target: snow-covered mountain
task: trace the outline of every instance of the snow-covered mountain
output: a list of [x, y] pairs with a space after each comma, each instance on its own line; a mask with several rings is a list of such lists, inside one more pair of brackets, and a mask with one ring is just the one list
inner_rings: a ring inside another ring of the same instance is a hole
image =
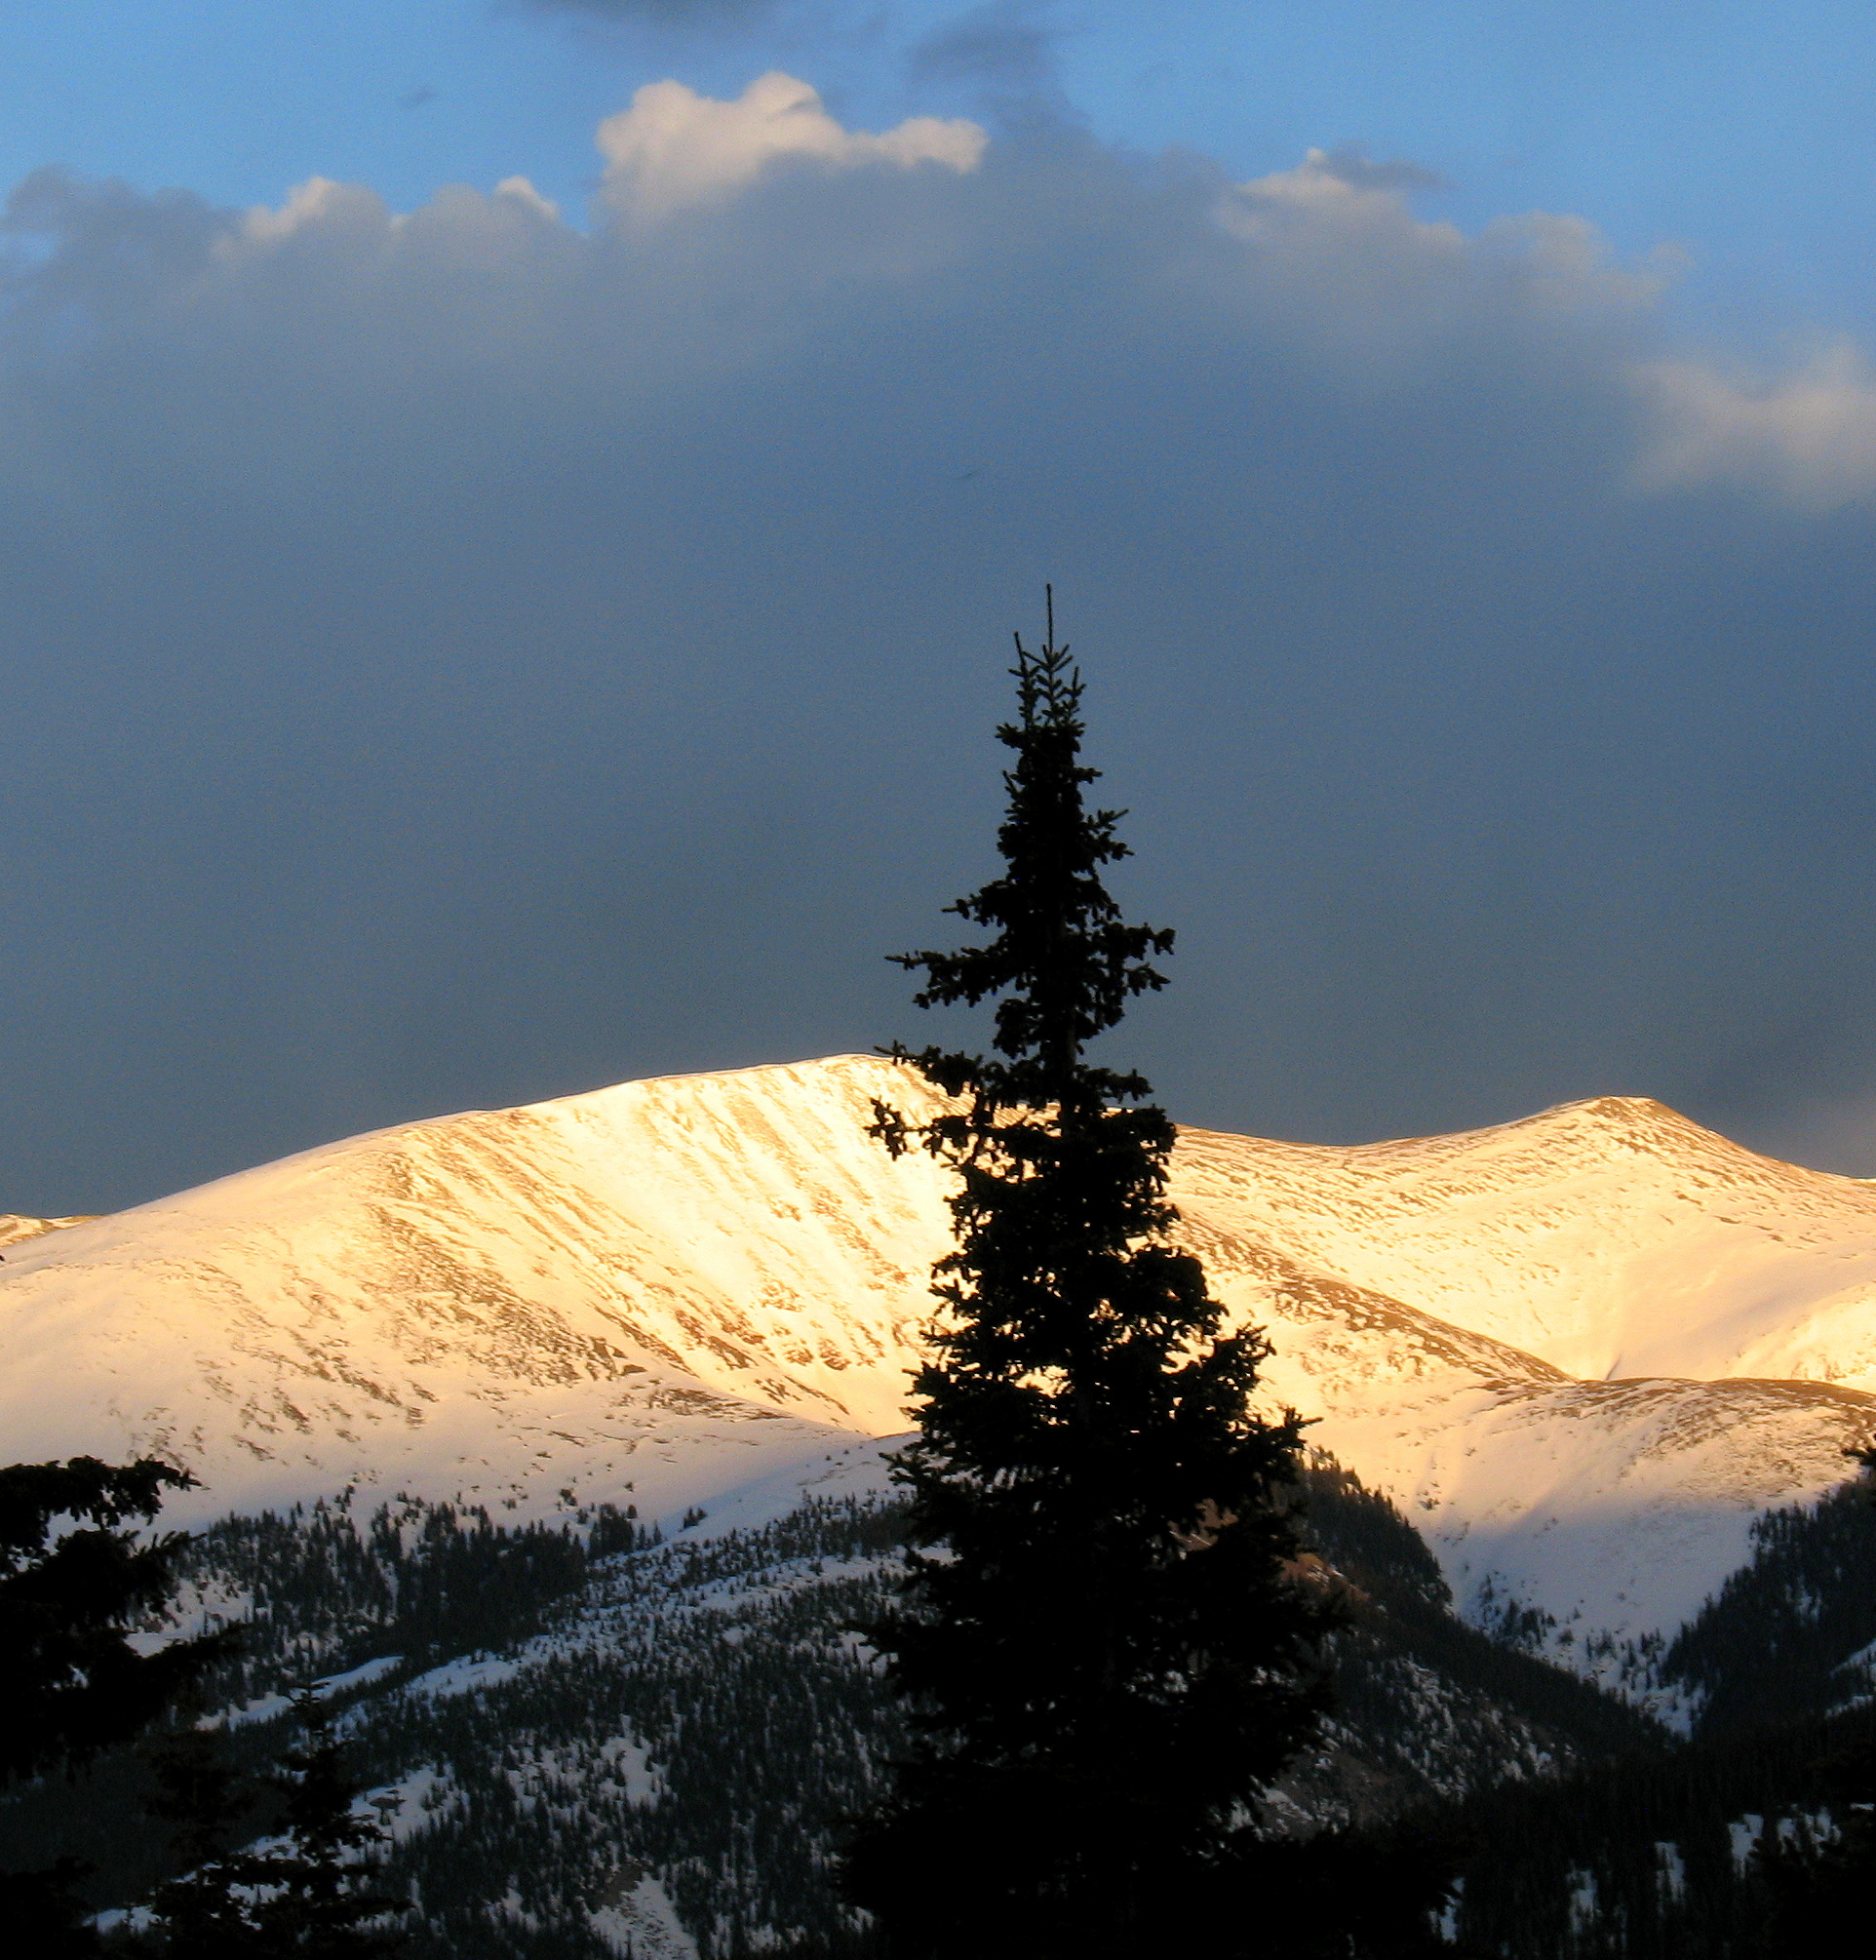
[[[832, 1458], [872, 1462], [866, 1439], [905, 1429], [906, 1373], [929, 1309], [925, 1275], [947, 1240], [944, 1173], [922, 1156], [892, 1161], [864, 1133], [876, 1094], [917, 1114], [926, 1093], [916, 1078], [878, 1058], [849, 1058], [629, 1084], [522, 1109], [456, 1116], [347, 1140], [110, 1217], [11, 1234], [0, 1269], [0, 1447], [8, 1460], [149, 1451], [183, 1462], [203, 1479], [196, 1516], [309, 1498], [350, 1483], [510, 1507], [525, 1516], [629, 1495], [645, 1515], [668, 1514], [762, 1479], [807, 1480]], [[1175, 1157], [1173, 1197], [1222, 1299], [1270, 1332], [1270, 1392], [1319, 1421], [1312, 1438], [1402, 1505], [1429, 1538], [1469, 1614], [1583, 1645], [1678, 1626], [1744, 1556], [1751, 1517], [1841, 1480], [1844, 1449], [1876, 1431], [1876, 1185], [1773, 1164], [1650, 1103], [1603, 1099], [1464, 1136], [1332, 1150], [1186, 1131]]]
[[1876, 1184], [1807, 1170], [1756, 1156], [1650, 1100], [1610, 1097], [1557, 1108], [1524, 1120], [1463, 1135], [1331, 1150], [1188, 1133], [1182, 1155], [1182, 1188], [1247, 1233], [1268, 1236], [1305, 1263], [1511, 1344], [1578, 1377], [1609, 1379], [1667, 1376], [1798, 1378], [1876, 1391]]

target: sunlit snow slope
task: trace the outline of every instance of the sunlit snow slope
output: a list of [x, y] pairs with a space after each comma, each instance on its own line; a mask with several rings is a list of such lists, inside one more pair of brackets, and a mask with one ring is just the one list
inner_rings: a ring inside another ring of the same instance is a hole
[[1188, 1179], [1246, 1230], [1265, 1235], [1314, 1266], [1516, 1345], [1579, 1376], [1608, 1378], [1661, 1375], [1803, 1378], [1876, 1390], [1876, 1183], [1810, 1171], [1756, 1156], [1650, 1100], [1603, 1097], [1475, 1133], [1334, 1150], [1191, 1134]]
[[[0, 1448], [8, 1460], [143, 1450], [171, 1455], [204, 1479], [198, 1513], [313, 1496], [349, 1482], [548, 1511], [563, 1502], [632, 1498], [647, 1515], [874, 1455], [865, 1439], [905, 1429], [906, 1374], [929, 1307], [925, 1275], [947, 1238], [943, 1174], [922, 1156], [892, 1162], [864, 1133], [876, 1093], [918, 1111], [920, 1085], [879, 1059], [854, 1058], [633, 1083], [525, 1109], [452, 1117], [352, 1139], [120, 1214], [17, 1238], [0, 1260]], [[1462, 1600], [1481, 1619], [1528, 1605], [1583, 1636], [1673, 1626], [1741, 1558], [1751, 1515], [1840, 1479], [1845, 1446], [1876, 1432], [1876, 1401], [1853, 1385], [1876, 1377], [1876, 1188], [1769, 1163], [1649, 1103], [1599, 1101], [1472, 1135], [1332, 1151], [1188, 1131], [1176, 1158], [1174, 1196], [1222, 1298], [1270, 1331], [1270, 1391], [1320, 1421], [1311, 1436], [1400, 1501], [1441, 1551]]]

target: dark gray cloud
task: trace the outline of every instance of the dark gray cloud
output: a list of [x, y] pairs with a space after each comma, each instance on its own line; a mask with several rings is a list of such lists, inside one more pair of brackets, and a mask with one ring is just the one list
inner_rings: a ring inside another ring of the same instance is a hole
[[918, 1030], [884, 953], [942, 933], [938, 911], [989, 863], [1009, 629], [1034, 626], [1045, 577], [1090, 678], [1091, 749], [1130, 818], [1129, 902], [1181, 932], [1175, 990], [1138, 1010], [1127, 1042], [1184, 1118], [1317, 1138], [1446, 1129], [1606, 1090], [1660, 1094], [1706, 1119], [1876, 1168], [1876, 832], [1870, 379], [1841, 349], [1770, 383], [1719, 373], [1661, 340], [1649, 274], [1610, 266], [1587, 226], [1551, 217], [1466, 238], [1318, 160], [1236, 191], [1189, 158], [1156, 165], [1040, 124], [982, 154], [955, 128], [849, 137], [801, 94], [717, 106], [667, 89], [610, 131], [607, 198], [590, 233], [564, 225], [526, 189], [450, 193], [396, 221], [368, 191], [314, 184], [259, 217], [43, 175], [16, 195], [0, 335], [0, 571], [7, 587], [0, 1208], [67, 1210], [119, 1203], [366, 1125], [626, 1078], [851, 1048]]
[[1064, 31], [1050, 10], [1030, 0], [990, 0], [937, 28], [913, 47], [908, 59], [909, 74], [916, 81], [963, 81], [1001, 91], [1036, 92], [1055, 81], [1054, 50]]
[[1370, 157], [1365, 144], [1348, 141], [1319, 153], [1320, 168], [1355, 189], [1404, 191], [1446, 188], [1447, 180], [1442, 174], [1409, 160], [1377, 160]]

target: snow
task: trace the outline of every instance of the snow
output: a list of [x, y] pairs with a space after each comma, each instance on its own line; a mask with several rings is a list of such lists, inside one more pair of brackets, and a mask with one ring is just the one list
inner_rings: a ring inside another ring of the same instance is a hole
[[[802, 1500], [884, 1488], [881, 1450], [907, 1430], [908, 1375], [931, 1312], [928, 1271], [947, 1243], [946, 1172], [920, 1153], [893, 1161], [864, 1134], [876, 1094], [918, 1117], [932, 1102], [917, 1077], [876, 1056], [635, 1082], [515, 1110], [468, 1113], [355, 1137], [109, 1217], [14, 1235], [0, 1264], [1, 1415], [14, 1458], [160, 1454], [194, 1470], [203, 1486], [166, 1506], [166, 1524], [292, 1505], [351, 1487], [363, 1503], [409, 1494], [486, 1505], [499, 1523], [627, 1502], [672, 1534], [700, 1507], [703, 1534], [769, 1521]], [[1876, 1185], [1773, 1163], [1648, 1101], [1607, 1097], [1469, 1134], [1336, 1149], [1183, 1131], [1170, 1192], [1231, 1314], [1270, 1330], [1269, 1398], [1313, 1420], [1309, 1437], [1396, 1500], [1433, 1544], [1465, 1611], [1484, 1625], [1520, 1613], [1533, 1640], [1580, 1666], [1591, 1638], [1672, 1630], [1744, 1556], [1752, 1516], [1841, 1481], [1844, 1448], [1876, 1432]]]
[[471, 1693], [511, 1680], [522, 1671], [522, 1661], [510, 1656], [493, 1656], [479, 1653], [456, 1659], [416, 1677], [407, 1685], [407, 1693], [437, 1698], [451, 1697]]
[[1675, 1842], [1657, 1841], [1655, 1850], [1664, 1891], [1671, 1899], [1680, 1900], [1686, 1891], [1686, 1870], [1685, 1860], [1680, 1846]]
[[8, 1247], [72, 1226], [91, 1222], [90, 1215], [48, 1219], [17, 1214], [0, 1214], [0, 1247]]
[[648, 1806], [659, 1801], [664, 1793], [662, 1780], [651, 1768], [645, 1746], [630, 1735], [614, 1739], [601, 1750], [601, 1759], [610, 1780], [627, 1801], [637, 1806]]
[[1387, 1295], [1591, 1380], [1663, 1376], [1801, 1378], [1876, 1390], [1876, 1183], [1801, 1169], [1757, 1156], [1647, 1099], [1604, 1097], [1466, 1135], [1330, 1149], [1187, 1133], [1186, 1171], [1244, 1227], [1259, 1231], [1315, 1270]]
[[[852, 1128], [853, 1096], [814, 1082], [788, 1135], [764, 1133], [760, 1095], [734, 1078], [704, 1078], [705, 1090], [653, 1081], [521, 1111], [473, 1114], [357, 1138], [25, 1243], [0, 1269], [0, 1313], [11, 1363], [0, 1405], [17, 1457], [149, 1451], [191, 1468], [205, 1486], [165, 1512], [181, 1521], [306, 1500], [348, 1483], [541, 1516], [599, 1502], [634, 1502], [645, 1516], [670, 1514], [873, 1429], [903, 1429], [903, 1361], [942, 1216], [931, 1169], [924, 1194], [894, 1193], [857, 1131], [845, 1153], [885, 1190], [802, 1191], [804, 1164], [840, 1167], [831, 1133]], [[874, 1229], [884, 1241], [918, 1237], [908, 1266], [864, 1241]], [[897, 1284], [883, 1313], [872, 1297], [883, 1277]]]
[[1749, 1863], [1754, 1850], [1763, 1831], [1764, 1818], [1757, 1813], [1746, 1813], [1739, 1819], [1731, 1821], [1728, 1826], [1732, 1861], [1736, 1870], [1743, 1870]]
[[[373, 1659], [340, 1674], [319, 1678], [311, 1684], [318, 1699], [328, 1699], [373, 1684], [403, 1666], [403, 1656], [387, 1656]], [[274, 1693], [251, 1701], [211, 1719], [234, 1727], [272, 1720], [288, 1712], [292, 1705], [291, 1695]]]
[[[700, 1536], [759, 1529], [792, 1514], [809, 1501], [872, 1500], [888, 1494], [892, 1488], [886, 1455], [912, 1440], [912, 1432], [886, 1438], [855, 1440], [805, 1463], [799, 1463], [722, 1495], [708, 1507], [704, 1519], [692, 1528]], [[682, 1519], [662, 1521], [667, 1536], [674, 1535]]]
[[432, 1823], [433, 1814], [451, 1804], [457, 1792], [449, 1775], [434, 1765], [425, 1765], [397, 1783], [379, 1785], [363, 1793], [353, 1804], [354, 1813], [375, 1819], [394, 1842], [404, 1842]]
[[588, 1915], [592, 1928], [616, 1955], [631, 1955], [633, 1960], [696, 1960], [698, 1946], [684, 1930], [664, 1890], [656, 1879], [648, 1876]]
[[316, 1693], [324, 1698], [331, 1698], [368, 1685], [378, 1680], [403, 1665], [403, 1657], [394, 1655], [375, 1658], [340, 1674], [321, 1678], [313, 1683]]
[[224, 1723], [231, 1728], [255, 1723], [270, 1721], [287, 1712], [292, 1706], [291, 1697], [285, 1694], [275, 1693], [254, 1699], [210, 1719], [212, 1723]]

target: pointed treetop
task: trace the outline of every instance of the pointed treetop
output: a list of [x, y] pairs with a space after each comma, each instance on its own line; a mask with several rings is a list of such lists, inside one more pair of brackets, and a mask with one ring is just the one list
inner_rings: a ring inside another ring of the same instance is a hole
[[1172, 931], [1127, 924], [1101, 878], [1101, 868], [1132, 854], [1116, 833], [1125, 810], [1086, 807], [1082, 791], [1101, 774], [1080, 760], [1082, 679], [1055, 638], [1052, 592], [1048, 587], [1045, 643], [1033, 652], [1016, 634], [1019, 719], [997, 729], [1017, 759], [1003, 774], [1008, 805], [997, 841], [1005, 867], [1002, 875], [946, 910], [994, 933], [989, 944], [947, 952], [926, 950], [896, 956], [896, 963], [925, 975], [915, 1004], [925, 1007], [997, 1000], [993, 1046], [1003, 1059], [894, 1049], [951, 1094], [969, 1090], [988, 1107], [1097, 1107], [1149, 1094], [1143, 1078], [1091, 1068], [1083, 1059], [1088, 1044], [1120, 1021], [1129, 999], [1167, 984], [1148, 959], [1172, 951]]

